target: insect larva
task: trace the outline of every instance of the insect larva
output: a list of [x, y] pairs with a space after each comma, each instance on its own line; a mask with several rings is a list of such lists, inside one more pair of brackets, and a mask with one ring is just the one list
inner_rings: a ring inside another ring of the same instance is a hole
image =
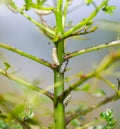
[[71, 100], [72, 97], [71, 92], [65, 99], [63, 102], [64, 106], [66, 107]]
[[55, 64], [58, 65], [60, 64], [57, 56], [57, 49], [54, 47], [52, 51], [52, 57]]
[[52, 13], [52, 11], [50, 10], [46, 10], [34, 9], [34, 12], [39, 15], [48, 15]]
[[70, 6], [72, 4], [73, 0], [68, 0], [68, 5]]
[[17, 13], [18, 11], [10, 5], [7, 5], [8, 9], [10, 9], [13, 13]]
[[62, 64], [60, 69], [60, 73], [64, 73], [66, 71], [67, 63], [68, 65], [68, 60], [65, 60]]

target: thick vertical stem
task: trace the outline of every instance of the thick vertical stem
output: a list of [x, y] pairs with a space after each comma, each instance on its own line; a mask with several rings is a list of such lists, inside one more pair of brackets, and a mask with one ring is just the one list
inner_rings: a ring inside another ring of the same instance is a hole
[[59, 42], [58, 42], [56, 46], [57, 50], [57, 53], [58, 59], [60, 63], [60, 64], [57, 69], [54, 69], [54, 115], [55, 129], [65, 129], [65, 111], [64, 107], [63, 102], [58, 99], [58, 96], [64, 92], [64, 73], [60, 73], [60, 69], [61, 65], [64, 60], [63, 58], [64, 56], [63, 57], [64, 53], [64, 40]]
[[54, 81], [55, 85], [54, 90], [54, 115], [55, 129], [65, 129], [65, 112], [63, 102], [58, 99], [58, 97], [62, 92], [63, 94], [64, 88], [64, 75], [59, 73], [59, 71], [55, 70], [54, 73]]
[[[58, 96], [64, 92], [64, 73], [60, 73], [60, 69], [61, 65], [64, 61], [63, 56], [64, 58], [64, 38], [63, 40], [61, 36], [60, 38], [60, 40], [59, 41], [55, 43], [57, 52], [58, 59], [60, 64], [54, 71], [54, 115], [55, 129], [65, 129], [65, 111], [63, 103], [64, 102], [60, 100], [59, 101]], [[56, 14], [55, 12], [56, 20], [56, 25], [57, 35], [62, 36], [61, 35], [63, 32], [63, 27], [62, 12], [63, 14], [62, 9], [62, 5], [63, 1], [62, 0], [58, 0], [57, 5]]]
[[60, 70], [61, 62], [63, 62], [63, 56], [64, 50], [60, 48], [63, 48], [61, 44], [64, 44], [64, 40], [63, 42], [59, 42], [57, 43], [61, 45], [56, 46], [58, 51], [57, 52], [58, 58], [60, 63], [60, 67], [59, 65], [58, 68], [54, 70], [54, 115], [55, 129], [65, 129], [65, 111], [63, 103], [63, 101], [60, 101], [58, 98], [58, 96], [64, 92], [64, 73], [60, 73]]

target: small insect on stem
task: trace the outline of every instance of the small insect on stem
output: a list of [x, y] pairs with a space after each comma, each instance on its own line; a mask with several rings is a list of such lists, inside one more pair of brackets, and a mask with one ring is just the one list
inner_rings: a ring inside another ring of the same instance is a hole
[[52, 11], [50, 10], [42, 10], [34, 9], [34, 11], [37, 15], [38, 13], [38, 17], [39, 16], [41, 21], [44, 26], [50, 29], [52, 28], [47, 24], [46, 20], [43, 19], [44, 14], [45, 15], [48, 15], [52, 13]]
[[58, 66], [60, 64], [58, 59], [57, 52], [57, 48], [54, 47], [52, 51], [52, 56], [54, 63]]
[[50, 10], [46, 10], [34, 9], [34, 12], [39, 15], [48, 15], [52, 13], [52, 11]]
[[64, 73], [66, 70], [66, 68], [68, 64], [68, 60], [65, 60], [62, 64], [60, 69], [60, 73]]
[[71, 93], [64, 99], [63, 103], [65, 107], [66, 107], [71, 100], [72, 97]]
[[73, 0], [68, 0], [68, 5], [70, 6], [72, 4]]

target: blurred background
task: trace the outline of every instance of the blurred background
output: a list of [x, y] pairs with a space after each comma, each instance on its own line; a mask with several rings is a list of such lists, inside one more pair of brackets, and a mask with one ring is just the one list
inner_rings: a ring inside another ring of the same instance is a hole
[[[52, 56], [51, 54], [53, 46], [51, 42], [49, 45], [50, 40], [40, 33], [39, 29], [33, 24], [21, 15], [19, 14], [15, 14], [9, 10], [6, 6], [2, 5], [0, 7], [0, 42], [3, 43], [8, 44], [19, 49], [28, 53], [44, 59], [52, 62]], [[66, 52], [74, 51], [77, 50], [100, 44], [115, 41], [120, 35], [120, 0], [110, 0], [110, 5], [116, 6], [116, 10], [115, 10], [113, 15], [106, 15], [104, 12], [100, 11], [98, 15], [94, 19], [94, 24], [99, 26], [98, 30], [94, 33], [91, 33], [84, 36], [80, 36], [79, 38], [71, 38], [66, 41]], [[15, 72], [16, 75], [32, 83], [37, 83], [40, 87], [45, 88], [53, 85], [53, 72], [49, 69], [44, 66], [18, 55], [6, 50], [0, 48], [0, 68], [4, 68], [4, 62], [8, 62], [12, 67], [11, 69]], [[75, 74], [79, 71], [86, 73], [95, 68], [100, 62], [113, 48], [109, 48], [101, 50], [94, 52], [88, 53], [74, 58], [70, 60], [68, 67], [70, 70], [66, 72], [66, 76], [70, 77]], [[15, 97], [17, 93], [20, 103], [24, 99], [27, 94], [29, 96], [29, 100], [33, 101], [31, 95], [34, 93], [29, 92], [25, 89], [20, 87], [19, 85], [12, 81], [1, 75], [0, 76], [0, 94], [7, 94], [7, 99], [9, 100], [11, 96]], [[92, 5], [86, 7], [83, 0], [73, 0], [73, 4], [69, 8], [69, 12], [67, 18], [67, 23], [71, 21], [73, 25], [79, 22], [83, 18], [87, 17], [94, 8]], [[93, 105], [97, 103], [97, 101], [94, 97], [89, 95], [85, 93], [72, 92], [72, 99], [67, 109], [74, 108], [81, 102], [86, 103]], [[94, 118], [99, 114], [99, 112], [109, 107], [115, 110], [114, 114], [115, 114], [116, 119], [120, 120], [119, 115], [120, 117], [120, 111], [119, 107], [120, 103], [119, 101], [112, 103], [106, 105], [98, 110], [98, 109], [91, 113], [86, 116], [87, 121], [91, 121], [91, 117]], [[102, 85], [108, 93], [112, 94], [112, 90], [109, 90], [108, 86], [101, 82], [97, 80], [90, 81], [91, 85], [96, 84]], [[110, 80], [117, 85], [117, 80], [120, 76], [120, 69], [117, 69], [117, 74], [109, 76]], [[55, 26], [55, 19], [53, 13], [52, 15], [44, 17], [47, 22], [51, 25]], [[39, 21], [39, 17], [31, 10], [28, 14], [32, 17]], [[17, 3], [20, 7], [22, 4], [21, 0], [18, 0]], [[52, 5], [54, 1], [48, 0], [48, 4]], [[100, 4], [101, 0], [95, 0], [96, 4]], [[119, 129], [120, 125], [118, 121], [117, 124], [116, 129]], [[12, 100], [17, 102], [17, 97]], [[21, 99], [20, 96], [24, 96]], [[67, 82], [66, 85], [67, 88]], [[36, 95], [36, 93], [33, 94]]]

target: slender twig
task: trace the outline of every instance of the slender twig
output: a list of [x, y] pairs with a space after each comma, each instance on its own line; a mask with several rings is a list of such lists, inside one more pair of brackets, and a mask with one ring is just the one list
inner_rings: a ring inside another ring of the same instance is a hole
[[83, 115], [85, 115], [90, 112], [110, 102], [112, 102], [118, 100], [120, 97], [116, 94], [115, 94], [110, 97], [105, 98], [105, 99], [96, 105], [94, 106], [89, 107], [85, 109], [81, 110], [77, 111], [79, 110], [75, 111], [73, 112], [75, 113], [68, 115], [70, 116], [66, 117], [66, 125], [70, 123], [69, 122], [73, 120], [73, 119]]
[[54, 64], [52, 64], [49, 62], [37, 57], [27, 53], [19, 49], [13, 47], [9, 45], [2, 43], [0, 43], [0, 47], [11, 51], [25, 57], [30, 59], [43, 65], [53, 69], [55, 67]]
[[18, 9], [17, 7], [17, 11], [30, 21], [34, 24], [40, 28], [42, 29], [40, 30], [45, 30], [43, 31], [47, 32], [54, 37], [55, 34], [54, 30], [51, 29], [46, 27], [42, 24], [38, 22], [25, 13], [22, 9]]
[[[43, 32], [47, 32], [45, 33], [44, 34], [48, 33], [47, 34], [47, 36], [50, 38], [54, 38], [55, 33], [53, 29], [49, 28], [48, 28], [39, 22], [35, 20], [23, 11], [28, 9], [25, 9], [25, 6], [21, 7], [23, 8], [18, 8], [13, 1], [8, 1], [10, 2], [6, 3], [7, 7], [13, 12], [15, 13], [19, 12], [21, 14], [30, 21], [38, 27], [39, 27], [39, 29]], [[49, 13], [47, 12], [51, 13], [54, 12], [54, 8], [52, 7], [47, 7], [39, 6], [41, 7], [36, 6], [33, 4], [31, 4], [31, 7], [35, 10], [37, 10], [34, 12], [38, 12], [38, 9], [41, 14], [45, 14], [46, 12]]]
[[63, 4], [63, 0], [58, 0], [57, 3], [57, 11], [61, 11], [62, 9]]
[[[84, 26], [84, 27], [77, 31], [68, 36], [69, 37], [79, 36], [84, 35], [95, 32], [96, 31], [98, 27], [96, 26], [92, 26], [91, 28], [87, 28], [87, 26]], [[76, 51], [75, 50], [75, 52], [76, 52]]]
[[[42, 24], [47, 28], [52, 29], [50, 30], [54, 30], [54, 28], [53, 28], [49, 25], [47, 24], [46, 20], [44, 20], [42, 16], [44, 15], [40, 14], [39, 15], [40, 19]], [[53, 39], [54, 38], [53, 35], [51, 35], [48, 31], [42, 30], [42, 31], [48, 38]]]
[[71, 53], [66, 54], [64, 57], [65, 59], [69, 59], [76, 56], [84, 54], [89, 52], [98, 50], [103, 49], [109, 47], [117, 46], [120, 45], [120, 40], [118, 40], [108, 43], [102, 44], [88, 48], [76, 51], [75, 51]]
[[118, 94], [119, 92], [118, 87], [115, 87], [117, 86], [110, 81], [100, 75], [100, 76], [97, 77], [104, 82], [110, 87]]
[[65, 3], [63, 15], [63, 28], [65, 28], [66, 17], [68, 9], [68, 0], [66, 0]]
[[75, 83], [70, 85], [69, 88], [66, 89], [59, 97], [60, 100], [64, 100], [68, 94], [80, 85], [84, 83], [86, 81], [90, 79], [95, 76], [96, 72], [94, 71], [92, 72], [91, 72], [86, 75], [83, 76], [85, 77], [83, 77], [79, 80], [75, 82]]
[[[86, 81], [94, 77], [100, 77], [100, 74], [104, 71], [115, 61], [120, 59], [120, 51], [117, 51], [113, 53], [106, 56], [102, 61], [98, 68], [95, 68], [97, 69], [91, 72], [86, 75], [85, 75], [73, 84], [72, 84], [63, 92], [64, 93], [59, 96], [60, 98], [61, 99], [65, 99], [65, 98], [69, 93], [82, 84]], [[118, 92], [116, 88], [114, 87], [114, 90]], [[113, 89], [113, 86], [109, 85], [112, 87]]]
[[0, 74], [1, 74], [12, 80], [21, 84], [24, 86], [29, 88], [33, 90], [41, 93], [42, 94], [46, 95], [47, 96], [52, 100], [53, 100], [53, 94], [52, 93], [41, 88], [35, 86], [28, 82], [23, 80], [23, 79], [17, 77], [7, 73], [5, 70], [0, 69]]
[[99, 66], [96, 70], [96, 74], [98, 74], [97, 76], [99, 77], [99, 73], [103, 72], [104, 71], [111, 65], [115, 62], [115, 61], [120, 60], [120, 51], [118, 50], [119, 51], [114, 51], [112, 52], [103, 59], [99, 65]]
[[120, 90], [120, 79], [118, 78], [117, 77], [118, 85], [118, 94]]
[[90, 129], [88, 128], [96, 125], [99, 123], [99, 124], [103, 122], [103, 119], [98, 118], [100, 119], [97, 118], [93, 120], [92, 121], [92, 122], [87, 123], [84, 125], [82, 125], [76, 129]]
[[[54, 128], [57, 129], [65, 129], [65, 110], [64, 106], [63, 101], [59, 101], [58, 98], [59, 95], [63, 93], [64, 89], [64, 72], [62, 75], [59, 70], [61, 65], [64, 61], [63, 57], [64, 55], [64, 40], [57, 40], [57, 42], [55, 42], [55, 47], [56, 47], [53, 52], [55, 52], [53, 56], [54, 58], [55, 56], [54, 60], [58, 66], [58, 69], [54, 69]], [[63, 33], [63, 16], [62, 18], [63, 14], [62, 8], [64, 1], [65, 0], [57, 0], [57, 5], [55, 14], [56, 24], [56, 35], [60, 35], [59, 36]], [[58, 87], [55, 85], [58, 84]], [[56, 59], [58, 60], [55, 60]]]
[[85, 25], [92, 19], [94, 18], [101, 9], [102, 8], [107, 4], [108, 0], [103, 0], [103, 1], [91, 14], [84, 20], [80, 22], [72, 28], [63, 34], [62, 37], [65, 38], [69, 37], [69, 35], [70, 35]]

